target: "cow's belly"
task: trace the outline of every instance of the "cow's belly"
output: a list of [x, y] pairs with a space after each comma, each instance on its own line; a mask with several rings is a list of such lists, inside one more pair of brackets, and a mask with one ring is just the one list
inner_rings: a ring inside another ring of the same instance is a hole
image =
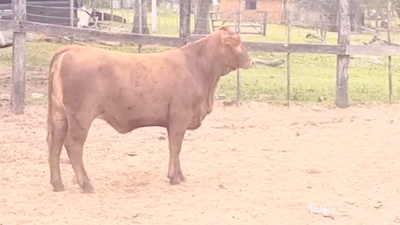
[[142, 127], [146, 127], [155, 126], [166, 127], [166, 123], [162, 120], [161, 119], [147, 118], [138, 118], [123, 120], [117, 120], [116, 118], [104, 116], [99, 117], [99, 118], [105, 121], [110, 125], [118, 132], [122, 134], [125, 134]]
[[115, 129], [118, 133], [124, 134], [141, 127], [157, 126], [164, 127], [167, 125], [165, 116], [154, 112], [152, 113], [144, 111], [134, 111], [119, 109], [121, 110], [113, 110], [113, 112], [103, 113], [97, 117], [105, 121]]

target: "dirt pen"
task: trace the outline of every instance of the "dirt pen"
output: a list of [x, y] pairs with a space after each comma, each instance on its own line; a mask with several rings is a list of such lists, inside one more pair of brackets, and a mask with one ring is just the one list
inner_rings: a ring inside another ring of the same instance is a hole
[[[355, 106], [346, 109], [324, 106], [273, 106], [262, 103], [248, 102], [238, 106], [225, 106], [220, 102], [216, 102], [214, 111], [206, 118], [202, 127], [186, 134], [181, 155], [181, 162], [188, 181], [176, 186], [171, 186], [166, 177], [168, 162], [168, 145], [164, 128], [143, 128], [122, 136], [101, 120], [96, 120], [92, 126], [84, 150], [84, 161], [95, 188], [95, 194], [82, 194], [78, 186], [73, 183], [73, 171], [64, 149], [61, 158], [62, 177], [66, 186], [66, 191], [57, 193], [51, 191], [47, 158], [46, 131], [46, 105], [28, 105], [24, 115], [16, 116], [11, 113], [7, 103], [0, 107], [0, 224], [176, 224], [394, 224], [399, 221], [400, 196], [398, 190], [400, 183], [398, 176], [400, 172], [397, 140], [400, 134], [399, 117], [400, 105], [382, 106]], [[33, 91], [45, 94], [47, 81], [44, 77], [27, 81], [27, 94]], [[328, 217], [311, 213], [309, 208], [312, 203], [330, 210]], [[1, 86], [9, 87], [10, 73], [1, 74]]]

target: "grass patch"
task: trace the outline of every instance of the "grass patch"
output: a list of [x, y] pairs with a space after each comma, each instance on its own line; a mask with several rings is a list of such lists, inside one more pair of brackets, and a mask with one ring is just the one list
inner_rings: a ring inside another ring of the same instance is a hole
[[[293, 54], [292, 59], [292, 81], [291, 100], [303, 103], [309, 103], [330, 104], [334, 102], [335, 98], [336, 66], [336, 56], [313, 54]], [[350, 75], [349, 80], [349, 91], [350, 101], [355, 104], [360, 103], [388, 103], [388, 79], [386, 61], [385, 56], [378, 59], [383, 65], [370, 65], [367, 61], [376, 61], [376, 59], [366, 57], [362, 59], [352, 59], [349, 71]], [[261, 100], [273, 103], [286, 103], [286, 66], [275, 68], [270, 68], [262, 66], [258, 66], [254, 69], [248, 70], [242, 70], [242, 92], [244, 100]], [[221, 83], [219, 87], [219, 93], [224, 94], [229, 98], [234, 98], [236, 95], [236, 71], [221, 79]], [[396, 73], [400, 63], [400, 59], [397, 57], [393, 59], [394, 71], [393, 81], [394, 85], [393, 101], [400, 101], [400, 89], [399, 85], [400, 79]], [[262, 58], [270, 58], [285, 57], [285, 54], [276, 54], [272, 56], [267, 55]], [[257, 57], [262, 57], [262, 54], [258, 54]]]

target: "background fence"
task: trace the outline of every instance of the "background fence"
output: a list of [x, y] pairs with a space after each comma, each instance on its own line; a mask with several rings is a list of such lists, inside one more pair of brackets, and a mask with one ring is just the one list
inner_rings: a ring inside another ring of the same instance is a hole
[[[11, 3], [3, 5], [2, 17], [0, 22], [3, 38], [0, 37], [1, 46], [14, 46], [0, 50], [1, 77], [0, 84], [4, 87], [0, 92], [6, 102], [10, 97], [13, 113], [23, 113], [24, 104], [45, 103], [46, 96], [48, 67], [53, 53], [59, 47], [70, 44], [93, 45], [103, 48], [129, 52], [157, 52], [181, 46], [206, 34], [221, 25], [228, 25], [240, 32], [247, 48], [254, 57], [268, 61], [267, 65], [260, 63], [254, 69], [235, 72], [222, 78], [218, 90], [218, 99], [256, 100], [274, 103], [307, 102], [335, 103], [340, 107], [348, 106], [349, 98], [353, 103], [366, 102], [397, 102], [400, 98], [400, 90], [399, 79], [394, 72], [399, 68], [400, 47], [395, 42], [400, 39], [398, 32], [398, 19], [395, 2], [385, 1], [357, 4], [349, 0], [330, 1], [292, 0], [221, 0], [203, 5], [205, 1], [172, 1], [168, 0], [104, 1], [70, 2], [61, 6], [51, 6], [37, 2], [15, 0]], [[62, 26], [57, 23], [62, 18], [70, 24]], [[31, 7], [47, 9], [40, 12], [30, 11]], [[46, 11], [55, 10], [59, 14], [53, 15]], [[82, 26], [85, 15], [90, 20]], [[33, 22], [31, 18], [40, 19]]]

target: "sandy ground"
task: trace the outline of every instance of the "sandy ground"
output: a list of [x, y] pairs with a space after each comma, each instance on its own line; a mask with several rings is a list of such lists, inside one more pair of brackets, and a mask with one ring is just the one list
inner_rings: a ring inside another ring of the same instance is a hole
[[[82, 194], [78, 186], [72, 183], [73, 172], [64, 149], [62, 155], [62, 176], [67, 191], [58, 193], [52, 192], [49, 182], [49, 169], [47, 161], [46, 128], [46, 106], [27, 106], [25, 115], [15, 116], [10, 114], [5, 104], [0, 109], [0, 224], [237, 224], [400, 224], [400, 199], [399, 186], [400, 158], [398, 141], [400, 134], [400, 105], [386, 106], [356, 106], [346, 109], [336, 109], [327, 107], [271, 106], [266, 104], [250, 103], [237, 107], [224, 107], [217, 101], [214, 112], [206, 118], [202, 127], [186, 134], [181, 155], [182, 169], [188, 181], [176, 186], [170, 186], [166, 177], [168, 160], [167, 142], [163, 128], [141, 128], [123, 136], [99, 119], [93, 123], [85, 146], [84, 155], [85, 166], [95, 188], [95, 194]], [[329, 208], [333, 219], [309, 212], [310, 203]]]

